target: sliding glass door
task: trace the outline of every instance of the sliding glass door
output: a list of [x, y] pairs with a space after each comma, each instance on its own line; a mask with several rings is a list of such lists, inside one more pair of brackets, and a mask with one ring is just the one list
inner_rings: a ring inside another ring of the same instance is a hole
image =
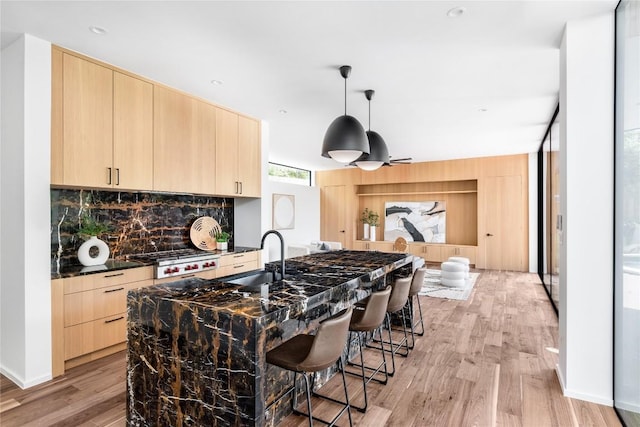
[[539, 247], [538, 262], [539, 276], [557, 313], [559, 305], [559, 274], [560, 270], [559, 259], [559, 249], [561, 226], [558, 222], [559, 214], [560, 169], [559, 154], [559, 132], [558, 109], [556, 109], [548, 128], [538, 154], [538, 182], [539, 188], [538, 211]]
[[640, 1], [621, 0], [616, 10], [616, 72], [615, 199], [615, 268], [614, 303], [614, 405], [619, 415], [627, 426], [640, 426]]

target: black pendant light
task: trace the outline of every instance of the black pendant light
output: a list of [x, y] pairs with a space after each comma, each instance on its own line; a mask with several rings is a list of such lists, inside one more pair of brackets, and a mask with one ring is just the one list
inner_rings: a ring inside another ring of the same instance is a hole
[[390, 161], [387, 146], [382, 137], [376, 132], [370, 130], [371, 118], [371, 100], [375, 94], [375, 90], [366, 90], [365, 95], [369, 103], [369, 128], [366, 132], [368, 139], [370, 150], [369, 154], [364, 154], [355, 160], [355, 164], [360, 168], [367, 171], [373, 171], [385, 164], [390, 164]]
[[345, 65], [340, 68], [340, 73], [345, 81], [345, 111], [344, 115], [337, 118], [331, 123], [325, 134], [322, 151], [322, 156], [326, 157], [330, 157], [341, 163], [350, 163], [359, 158], [364, 153], [369, 154], [369, 144], [363, 127], [357, 119], [351, 116], [346, 114], [346, 81], [350, 74], [351, 70], [350, 66]]

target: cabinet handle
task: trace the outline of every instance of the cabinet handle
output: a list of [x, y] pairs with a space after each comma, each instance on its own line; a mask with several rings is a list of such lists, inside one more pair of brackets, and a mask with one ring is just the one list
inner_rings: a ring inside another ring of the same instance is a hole
[[124, 287], [120, 287], [122, 288], [118, 288], [109, 290], [105, 290], [104, 293], [108, 293], [124, 290]]
[[114, 322], [120, 320], [124, 319], [124, 316], [120, 316], [120, 317], [113, 319], [109, 320], [105, 320], [104, 322], [105, 324]]
[[240, 189], [240, 193], [238, 194], [242, 194], [243, 192], [243, 183], [241, 182], [239, 182]]
[[240, 255], [234, 255], [233, 258], [241, 258], [245, 256], [242, 254]]
[[114, 185], [120, 185], [120, 175], [119, 168], [116, 168], [116, 184]]
[[235, 194], [238, 194], [238, 190], [239, 186], [238, 185], [238, 181], [235, 181]]
[[486, 235], [487, 237], [491, 237], [494, 235], [490, 233], [487, 233]]
[[239, 268], [245, 267], [245, 265], [243, 264], [239, 264], [241, 265], [236, 265], [233, 267], [234, 269]]
[[179, 279], [184, 279], [188, 278], [195, 277], [195, 274], [190, 274], [192, 275], [186, 275], [182, 276], [181, 275]]
[[111, 167], [107, 167], [107, 184], [110, 185], [112, 184], [112, 169]]
[[104, 278], [109, 278], [113, 277], [122, 276], [125, 274], [123, 273], [114, 273], [116, 274], [106, 275], [105, 274]]

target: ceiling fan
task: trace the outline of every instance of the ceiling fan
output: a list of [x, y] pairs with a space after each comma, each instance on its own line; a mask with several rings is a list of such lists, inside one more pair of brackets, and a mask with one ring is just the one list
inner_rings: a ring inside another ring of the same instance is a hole
[[411, 164], [412, 158], [410, 157], [394, 159], [391, 158], [391, 156], [388, 164], [384, 164], [384, 166], [392, 166], [395, 164]]
[[[381, 166], [392, 166], [396, 164], [411, 164], [412, 162], [412, 158], [410, 157], [394, 159], [392, 159], [390, 155], [388, 164], [386, 162]], [[355, 162], [356, 161], [348, 163], [344, 166], [347, 167], [355, 167], [357, 166]]]

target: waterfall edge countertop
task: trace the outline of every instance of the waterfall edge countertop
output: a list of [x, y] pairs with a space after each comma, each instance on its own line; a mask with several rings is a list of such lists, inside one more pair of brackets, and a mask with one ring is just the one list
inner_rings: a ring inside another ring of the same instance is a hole
[[[287, 372], [267, 364], [265, 360], [266, 351], [297, 334], [314, 330], [321, 320], [366, 297], [372, 290], [382, 287], [397, 275], [411, 275], [413, 256], [408, 254], [341, 250], [286, 259], [287, 270], [296, 270], [284, 279], [260, 286], [245, 286], [226, 283], [219, 280], [187, 280], [130, 291], [128, 295], [128, 312], [127, 421], [129, 425], [179, 425], [187, 418], [201, 425], [272, 425], [288, 413], [288, 401], [268, 407], [290, 382]], [[267, 264], [267, 269], [277, 269], [278, 262]]]

